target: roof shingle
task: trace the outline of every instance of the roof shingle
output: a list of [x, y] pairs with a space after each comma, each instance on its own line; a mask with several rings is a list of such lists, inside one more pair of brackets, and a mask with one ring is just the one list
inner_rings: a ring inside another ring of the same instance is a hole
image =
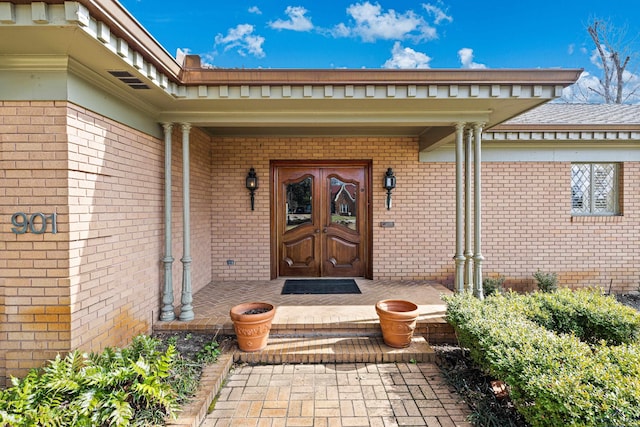
[[608, 104], [570, 104], [548, 103], [531, 110], [505, 122], [501, 125], [560, 125], [564, 126], [569, 125], [635, 125], [640, 124], [640, 105]]

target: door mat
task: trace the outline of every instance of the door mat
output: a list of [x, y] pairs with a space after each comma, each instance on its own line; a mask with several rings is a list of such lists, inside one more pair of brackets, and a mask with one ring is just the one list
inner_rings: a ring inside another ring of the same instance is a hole
[[354, 279], [290, 279], [285, 281], [281, 294], [362, 294]]

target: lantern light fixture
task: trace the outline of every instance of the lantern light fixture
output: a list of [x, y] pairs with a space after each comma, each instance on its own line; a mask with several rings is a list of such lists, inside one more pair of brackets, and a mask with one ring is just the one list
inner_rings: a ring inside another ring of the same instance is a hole
[[390, 210], [392, 204], [392, 200], [391, 195], [392, 191], [396, 186], [396, 178], [394, 175], [392, 168], [388, 168], [385, 175], [383, 183], [384, 188], [387, 190], [387, 194], [386, 203], [387, 210]]
[[251, 210], [254, 211], [255, 196], [255, 192], [258, 188], [258, 178], [256, 174], [255, 169], [251, 167], [246, 178], [246, 188], [249, 190], [250, 194], [251, 206]]

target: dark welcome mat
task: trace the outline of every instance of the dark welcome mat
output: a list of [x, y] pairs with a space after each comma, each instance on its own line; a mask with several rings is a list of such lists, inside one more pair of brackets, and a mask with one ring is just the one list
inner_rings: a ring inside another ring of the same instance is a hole
[[354, 279], [290, 279], [285, 281], [281, 294], [360, 294], [361, 292]]

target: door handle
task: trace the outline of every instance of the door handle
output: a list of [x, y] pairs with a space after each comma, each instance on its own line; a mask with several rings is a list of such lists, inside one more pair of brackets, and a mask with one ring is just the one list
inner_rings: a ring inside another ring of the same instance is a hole
[[327, 233], [328, 231], [327, 227], [323, 228], [323, 233]]
[[320, 230], [319, 229], [315, 229], [315, 231], [314, 231], [316, 234], [320, 232]]

